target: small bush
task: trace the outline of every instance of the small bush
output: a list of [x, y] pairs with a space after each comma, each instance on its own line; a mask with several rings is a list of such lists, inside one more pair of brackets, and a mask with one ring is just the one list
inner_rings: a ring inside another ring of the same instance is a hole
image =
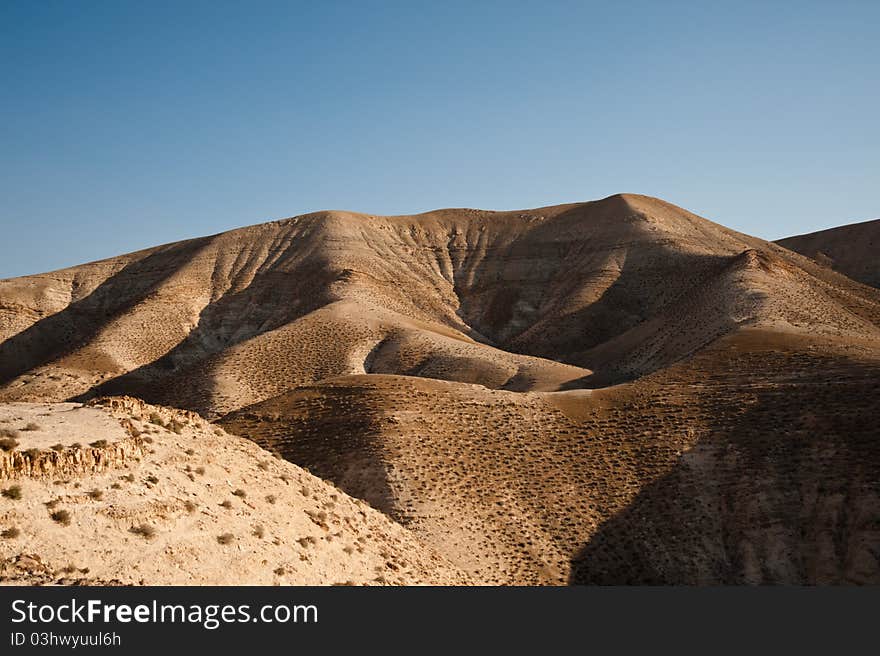
[[19, 433], [17, 430], [5, 427], [0, 429], [0, 437], [5, 437], [14, 439], [19, 437]]
[[101, 439], [90, 443], [90, 446], [94, 448], [104, 448], [108, 446], [108, 442], [105, 440]]
[[18, 446], [19, 442], [15, 439], [11, 437], [2, 437], [0, 440], [0, 448], [4, 451], [11, 451]]
[[284, 568], [282, 567], [278, 567], [273, 571], [274, 573], [275, 574], [279, 576], [283, 576], [286, 572]]
[[189, 500], [187, 500], [184, 505], [187, 512], [191, 514], [195, 512], [196, 511], [198, 506], [193, 501]]
[[58, 444], [52, 445], [50, 448], [55, 451], [60, 452], [64, 450], [65, 448], [63, 444], [59, 443]]
[[205, 473], [205, 468], [201, 466], [195, 469], [195, 473], [199, 475], [204, 475]]
[[33, 422], [31, 422], [21, 429], [23, 431], [35, 431], [40, 430], [40, 426]]
[[20, 536], [20, 530], [16, 527], [10, 527], [0, 532], [0, 537], [7, 539], [14, 539]]
[[121, 485], [117, 482], [113, 482], [110, 487], [113, 489], [121, 489]]
[[171, 430], [177, 434], [181, 434], [184, 425], [176, 419], [173, 419], [169, 426]]
[[156, 485], [159, 481], [158, 477], [152, 474], [151, 474], [146, 479], [148, 483]]
[[127, 482], [131, 482], [130, 483], [135, 481], [135, 477], [134, 474], [130, 473], [126, 475], [121, 477], [121, 478]]
[[162, 426], [164, 427], [164, 423], [162, 418], [157, 412], [152, 412], [149, 416], [149, 422], [155, 425]]
[[231, 509], [232, 507], [232, 503], [229, 499], [225, 500], [219, 504], [220, 506], [225, 508], [226, 509]]
[[3, 497], [8, 498], [13, 500], [17, 500], [21, 498], [22, 494], [21, 487], [18, 485], [13, 485], [3, 490], [0, 493]]
[[266, 501], [271, 504], [275, 504], [277, 499], [278, 498], [274, 495], [269, 495], [265, 496]]
[[156, 533], [156, 529], [150, 525], [145, 523], [143, 523], [137, 526], [133, 526], [128, 530], [132, 533], [140, 536], [148, 540], [153, 538]]
[[70, 513], [66, 510], [63, 509], [52, 512], [50, 516], [52, 520], [67, 527], [71, 522], [71, 518]]
[[233, 495], [241, 498], [245, 498], [247, 496], [246, 491], [240, 488], [238, 488], [232, 492]]
[[74, 449], [80, 449], [82, 448], [82, 444], [78, 442], [75, 442], [71, 444], [70, 447]]
[[191, 456], [195, 454], [195, 450], [191, 448], [189, 448], [185, 450], [185, 454], [189, 456]]
[[260, 539], [264, 538], [265, 532], [264, 528], [262, 525], [258, 525], [254, 528], [253, 535]]
[[228, 545], [232, 543], [234, 539], [234, 535], [230, 533], [225, 533], [217, 536], [217, 542], [222, 545]]
[[40, 449], [35, 448], [31, 448], [24, 451], [24, 452], [29, 458], [33, 460], [40, 456], [41, 452]]
[[93, 500], [98, 501], [103, 498], [103, 492], [98, 489], [93, 489], [88, 492], [88, 496]]
[[143, 440], [145, 443], [152, 444], [154, 441], [153, 437], [152, 437], [148, 435], [144, 435]]

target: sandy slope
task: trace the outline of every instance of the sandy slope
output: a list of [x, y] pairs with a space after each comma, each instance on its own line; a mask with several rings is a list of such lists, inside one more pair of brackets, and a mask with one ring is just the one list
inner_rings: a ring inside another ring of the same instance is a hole
[[[41, 429], [19, 432], [17, 453], [34, 447], [48, 452], [54, 462], [30, 469], [31, 460], [45, 458], [36, 454], [0, 480], [0, 489], [9, 491], [16, 485], [21, 498], [0, 497], [0, 532], [16, 528], [19, 535], [0, 537], [0, 581], [8, 583], [113, 582], [128, 584], [461, 584], [469, 580], [390, 519], [296, 466], [272, 456], [249, 441], [228, 434], [191, 414], [150, 406], [131, 399], [114, 399], [87, 408], [72, 404], [0, 405], [0, 427], [22, 427], [34, 421]], [[76, 472], [76, 457], [100, 439], [108, 443], [95, 449], [107, 454], [106, 459]], [[51, 512], [68, 511], [68, 525], [53, 520]], [[130, 442], [124, 458], [113, 450], [123, 439]], [[130, 532], [141, 525], [156, 532], [151, 536]], [[51, 451], [47, 442], [63, 442], [66, 450]], [[60, 460], [70, 459], [72, 471]]]
[[807, 234], [785, 238], [775, 242], [785, 247], [813, 259], [822, 264], [842, 273], [855, 280], [874, 287], [880, 287], [880, 218]]

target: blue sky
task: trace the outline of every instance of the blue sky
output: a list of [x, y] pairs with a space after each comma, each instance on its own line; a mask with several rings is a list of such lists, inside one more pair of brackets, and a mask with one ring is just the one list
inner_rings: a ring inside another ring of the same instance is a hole
[[771, 239], [880, 216], [880, 2], [399, 2], [214, 2], [1, 2], [0, 11], [0, 278], [44, 271], [163, 243], [320, 209], [345, 209], [380, 214], [410, 213], [451, 206], [510, 209], [593, 199], [624, 191], [659, 196], [733, 228]]

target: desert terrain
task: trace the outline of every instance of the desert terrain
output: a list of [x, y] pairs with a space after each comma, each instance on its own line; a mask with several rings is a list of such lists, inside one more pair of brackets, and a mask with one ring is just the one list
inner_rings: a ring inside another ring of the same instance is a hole
[[880, 219], [870, 220], [779, 240], [776, 242], [784, 247], [812, 258], [818, 262], [867, 285], [880, 288]]
[[[0, 470], [0, 488], [18, 487], [20, 492], [0, 498], [0, 579], [13, 582], [468, 584], [880, 584], [880, 290], [871, 286], [872, 250], [846, 250], [850, 232], [771, 242], [738, 233], [659, 199], [625, 193], [591, 202], [507, 212], [455, 209], [392, 217], [330, 211], [275, 221], [43, 274], [0, 281], [0, 429], [9, 433]], [[52, 519], [56, 508], [69, 511], [68, 524]]]

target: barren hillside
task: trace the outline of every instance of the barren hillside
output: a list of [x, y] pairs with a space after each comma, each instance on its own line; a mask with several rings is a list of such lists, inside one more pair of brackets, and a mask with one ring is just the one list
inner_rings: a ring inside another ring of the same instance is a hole
[[0, 398], [8, 400], [85, 399], [98, 394], [126, 394], [215, 416], [331, 376], [371, 373], [414, 375], [517, 391], [548, 391], [593, 386], [628, 380], [670, 364], [742, 326], [767, 326], [840, 336], [880, 334], [880, 296], [778, 246], [734, 232], [657, 199], [628, 195], [593, 202], [513, 212], [442, 210], [418, 216], [386, 217], [327, 212], [259, 225], [56, 272], [0, 282]]
[[600, 390], [518, 394], [462, 384], [396, 376], [349, 376], [307, 386], [224, 417], [220, 425], [277, 451], [390, 515], [479, 580], [488, 583], [716, 584], [749, 583], [880, 583], [880, 437], [875, 419], [880, 411], [880, 350], [877, 343], [849, 344], [748, 328], [709, 347], [693, 358], [635, 382]]
[[847, 225], [807, 234], [785, 238], [775, 242], [789, 249], [800, 253], [853, 279], [868, 285], [880, 288], [880, 218], [875, 220]]
[[0, 428], [19, 444], [4, 443], [0, 462], [0, 582], [21, 584], [70, 583], [263, 585], [278, 584], [460, 584], [470, 581], [401, 527], [373, 509], [292, 464], [273, 456], [249, 441], [225, 433], [194, 414], [147, 405], [135, 399], [111, 398], [83, 407], [76, 404], [0, 404]]
[[[10, 580], [235, 583], [336, 582], [557, 584], [566, 583], [880, 583], [880, 292], [790, 249], [738, 233], [655, 198], [618, 194], [599, 201], [509, 212], [451, 209], [397, 218], [328, 211], [267, 223], [58, 271], [0, 282], [0, 415], [21, 442], [0, 458], [0, 476], [21, 487], [21, 499], [0, 498], [0, 522], [9, 539], [0, 540], [4, 576]], [[57, 508], [69, 512], [70, 525], [51, 517]], [[90, 401], [127, 394], [173, 410], [134, 399]]]

